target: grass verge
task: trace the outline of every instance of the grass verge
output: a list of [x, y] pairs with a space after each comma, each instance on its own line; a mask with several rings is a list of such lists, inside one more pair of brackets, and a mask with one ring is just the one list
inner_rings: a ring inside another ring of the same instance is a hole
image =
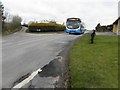
[[22, 27], [21, 26], [15, 29], [7, 29], [6, 31], [2, 31], [1, 33], [3, 37], [4, 36], [12, 34], [17, 32], [21, 30]]
[[81, 40], [75, 43], [72, 48], [70, 52], [70, 61], [69, 65], [71, 78], [71, 87], [74, 88], [118, 88], [118, 37], [116, 36], [96, 36], [95, 38], [95, 42], [94, 44], [90, 44], [90, 35], [86, 35], [85, 37], [81, 38]]

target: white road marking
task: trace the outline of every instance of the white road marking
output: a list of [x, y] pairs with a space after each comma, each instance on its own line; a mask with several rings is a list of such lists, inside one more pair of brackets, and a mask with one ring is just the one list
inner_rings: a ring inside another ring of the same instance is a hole
[[32, 80], [38, 73], [39, 72], [43, 71], [40, 69], [39, 69], [35, 71], [27, 78], [12, 88], [21, 88]]

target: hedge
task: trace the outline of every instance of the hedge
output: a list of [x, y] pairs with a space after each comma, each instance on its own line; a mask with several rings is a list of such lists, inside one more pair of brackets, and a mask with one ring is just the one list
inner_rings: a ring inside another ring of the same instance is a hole
[[28, 26], [29, 31], [36, 31], [40, 30], [42, 32], [49, 32], [60, 31], [64, 31], [65, 30], [65, 26], [60, 24], [52, 23], [33, 23]]

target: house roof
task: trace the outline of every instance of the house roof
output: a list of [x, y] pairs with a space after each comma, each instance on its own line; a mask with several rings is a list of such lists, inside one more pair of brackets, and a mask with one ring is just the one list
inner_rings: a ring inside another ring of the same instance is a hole
[[120, 21], [120, 16], [119, 18], [112, 24], [117, 24], [118, 22], [119, 19]]

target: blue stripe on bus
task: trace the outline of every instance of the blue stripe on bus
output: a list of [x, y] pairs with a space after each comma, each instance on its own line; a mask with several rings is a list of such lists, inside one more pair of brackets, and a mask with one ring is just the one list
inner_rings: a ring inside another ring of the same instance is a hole
[[80, 29], [76, 30], [70, 30], [66, 29], [66, 33], [82, 33]]

